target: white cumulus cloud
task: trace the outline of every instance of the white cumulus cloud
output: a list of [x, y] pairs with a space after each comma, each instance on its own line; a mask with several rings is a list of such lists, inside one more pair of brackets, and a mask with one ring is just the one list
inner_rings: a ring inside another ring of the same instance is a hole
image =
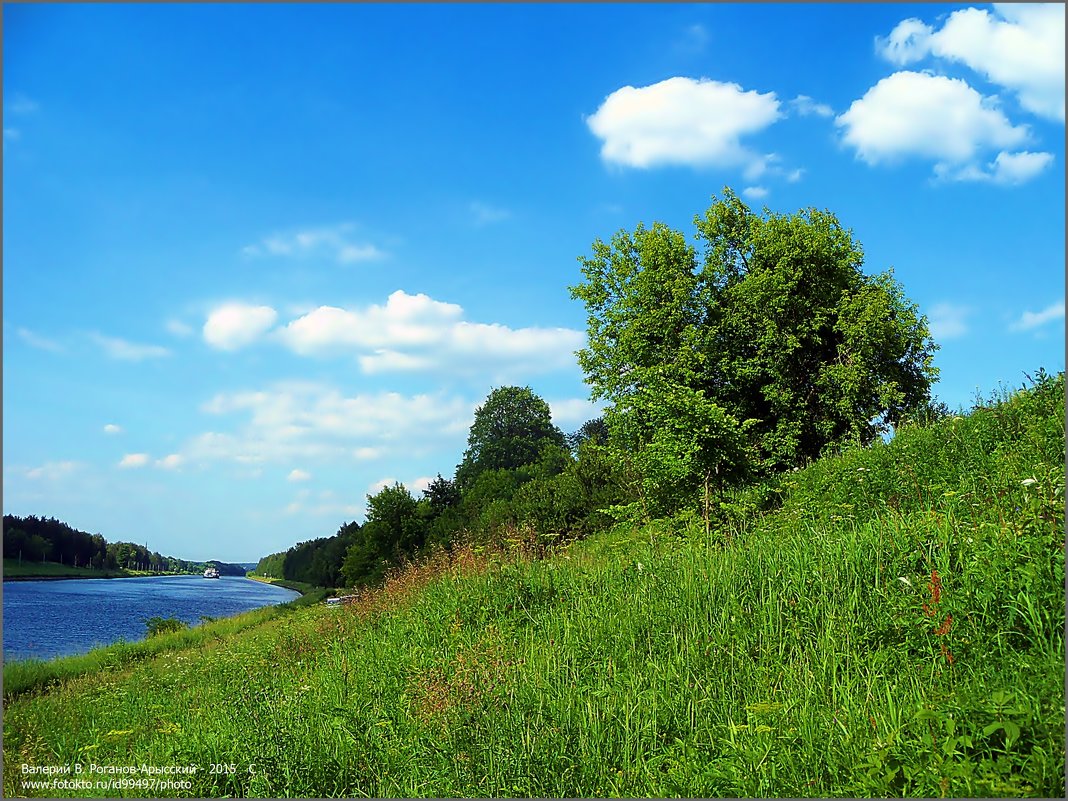
[[311, 480], [311, 475], [309, 472], [299, 469], [294, 469], [287, 475], [287, 481], [292, 482], [299, 482]]
[[566, 399], [552, 400], [547, 401], [549, 405], [553, 423], [566, 432], [572, 429], [577, 428], [589, 420], [602, 416], [604, 411], [603, 405], [599, 402], [595, 403], [585, 399], [577, 398], [570, 398]]
[[133, 468], [140, 468], [145, 466], [149, 463], [150, 459], [149, 455], [145, 453], [133, 453], [124, 455], [118, 464], [119, 467], [124, 469]]
[[895, 161], [910, 156], [924, 157], [944, 163], [965, 163], [987, 148], [1001, 149], [1018, 145], [1029, 137], [1026, 126], [1013, 126], [992, 100], [984, 97], [962, 80], [904, 70], [882, 79], [835, 121], [842, 128], [844, 142], [855, 149], [859, 157], [870, 164]]
[[1010, 150], [1031, 138], [1027, 125], [1014, 125], [1006, 117], [995, 98], [985, 97], [962, 80], [918, 72], [902, 71], [882, 79], [836, 119], [844, 143], [852, 147], [860, 159], [871, 165], [896, 163], [911, 158], [933, 161], [935, 177], [945, 180], [987, 181], [1004, 185], [1020, 184], [1036, 176], [1052, 162], [1052, 154]]
[[774, 92], [747, 91], [737, 84], [702, 78], [673, 77], [646, 87], [625, 86], [611, 93], [586, 121], [590, 131], [602, 141], [601, 156], [605, 162], [639, 168], [672, 165], [699, 167], [745, 167], [763, 159], [742, 143], [743, 138], [764, 130], [783, 116]]
[[170, 470], [177, 469], [184, 462], [184, 458], [181, 454], [173, 453], [155, 462], [155, 466], [163, 469]]
[[256, 306], [239, 303], [227, 303], [211, 311], [203, 327], [203, 339], [213, 347], [224, 350], [234, 350], [249, 345], [264, 335], [274, 324], [277, 318], [277, 312], [269, 306]]
[[915, 63], [929, 56], [963, 64], [993, 83], [1014, 93], [1023, 108], [1037, 115], [1064, 122], [1065, 116], [1065, 6], [1061, 3], [1036, 4], [995, 4], [993, 10], [970, 8], [955, 10], [938, 30], [918, 19], [910, 18], [900, 22], [886, 38], [877, 39], [876, 48], [887, 60], [899, 66]]
[[349, 352], [355, 353], [364, 373], [407, 372], [439, 369], [466, 372], [479, 369], [550, 370], [574, 364], [574, 353], [584, 342], [583, 333], [572, 329], [528, 327], [515, 329], [498, 323], [481, 323], [464, 320], [462, 306], [433, 299], [423, 294], [412, 295], [399, 290], [391, 294], [384, 305], [373, 304], [365, 308], [347, 309], [331, 306], [321, 306], [295, 319], [278, 331], [278, 339], [288, 348], [301, 355], [325, 355]]

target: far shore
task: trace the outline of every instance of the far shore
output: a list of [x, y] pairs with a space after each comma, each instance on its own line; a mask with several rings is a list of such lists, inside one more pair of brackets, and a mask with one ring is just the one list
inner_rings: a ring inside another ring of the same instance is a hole
[[88, 574], [52, 575], [33, 575], [3, 576], [3, 582], [26, 581], [46, 581], [92, 579], [148, 578], [163, 577], [171, 577], [198, 574], [164, 573], [122, 574], [113, 574], [101, 573], [92, 575]]
[[71, 566], [53, 562], [39, 563], [35, 562], [19, 564], [14, 560], [4, 558], [3, 567], [3, 581], [88, 579], [107, 578], [129, 578], [186, 575], [196, 575], [170, 572], [133, 571], [124, 569], [100, 569]]

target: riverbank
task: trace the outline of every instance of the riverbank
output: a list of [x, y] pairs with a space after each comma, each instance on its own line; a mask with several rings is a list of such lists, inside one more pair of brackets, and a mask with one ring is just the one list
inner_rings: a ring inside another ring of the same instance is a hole
[[162, 576], [188, 575], [174, 572], [160, 572], [120, 569], [108, 570], [84, 567], [76, 567], [53, 562], [23, 562], [13, 559], [3, 559], [3, 581], [40, 580], [113, 578], [124, 578]]
[[245, 577], [253, 580], [295, 591], [301, 594], [301, 598], [291, 602], [295, 606], [308, 606], [316, 604], [337, 593], [336, 589], [320, 587], [307, 583], [258, 575], [250, 571]]

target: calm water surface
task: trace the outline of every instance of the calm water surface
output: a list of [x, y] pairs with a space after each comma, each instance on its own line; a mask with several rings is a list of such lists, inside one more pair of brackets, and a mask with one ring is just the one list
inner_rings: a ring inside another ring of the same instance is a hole
[[144, 638], [146, 631], [145, 619], [153, 616], [177, 618], [192, 625], [200, 623], [201, 616], [224, 617], [257, 608], [293, 600], [300, 593], [240, 577], [204, 578], [200, 576], [164, 576], [166, 577], [3, 582], [3, 660], [31, 658], [44, 659], [87, 652], [94, 647], [122, 640], [132, 641]]

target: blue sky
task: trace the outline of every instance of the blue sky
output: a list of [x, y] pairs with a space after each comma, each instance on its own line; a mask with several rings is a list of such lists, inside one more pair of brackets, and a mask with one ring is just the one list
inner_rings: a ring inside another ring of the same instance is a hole
[[495, 385], [528, 385], [550, 402], [558, 426], [570, 432], [596, 414], [572, 353], [584, 343], [585, 311], [567, 293], [593, 240], [658, 219], [692, 235], [692, 218], [728, 185], [757, 207], [786, 213], [810, 206], [833, 211], [864, 246], [868, 273], [893, 268], [940, 342], [938, 396], [955, 408], [1041, 367], [1054, 372], [1064, 367], [1064, 7], [933, 5], [119, 5], [6, 5], [3, 10], [3, 310], [4, 512], [56, 516], [76, 527], [184, 558], [250, 561], [362, 518], [367, 493], [396, 479], [417, 490], [438, 472], [449, 477], [462, 456], [473, 411]]

